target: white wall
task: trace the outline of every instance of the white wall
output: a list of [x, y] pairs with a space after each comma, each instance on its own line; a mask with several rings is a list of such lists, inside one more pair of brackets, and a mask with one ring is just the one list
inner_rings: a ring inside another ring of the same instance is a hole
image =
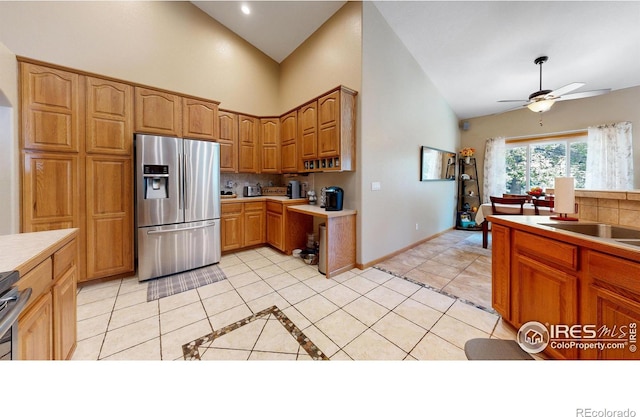
[[277, 63], [207, 15], [189, 2], [139, 1], [61, 2], [0, 1], [0, 39], [14, 54], [51, 63], [200, 97], [220, 101], [223, 108], [259, 115], [278, 114], [278, 99], [279, 67]]
[[19, 164], [18, 133], [18, 115], [17, 68], [15, 62], [15, 55], [0, 41], [0, 167], [0, 235], [16, 233], [19, 231], [19, 180], [18, 176]]
[[633, 126], [634, 162], [634, 188], [640, 190], [640, 86], [617, 90], [605, 95], [576, 100], [556, 102], [550, 111], [540, 114], [534, 113], [527, 109], [518, 110], [500, 114], [469, 119], [469, 130], [462, 133], [461, 138], [462, 146], [470, 146], [476, 149], [481, 182], [486, 139], [499, 136], [512, 137], [539, 135], [585, 129], [590, 126], [623, 121], [631, 121]]
[[[419, 181], [420, 146], [426, 145], [455, 152], [459, 149], [458, 121], [454, 113], [381, 15], [373, 3], [363, 2], [363, 69], [361, 107], [362, 143], [360, 148], [358, 169], [361, 192], [361, 209], [359, 215], [364, 226], [361, 231], [359, 252], [361, 261], [366, 264], [454, 226], [457, 185], [454, 181], [424, 182]], [[381, 191], [371, 191], [371, 182], [381, 182]], [[419, 230], [414, 230], [417, 222]]]

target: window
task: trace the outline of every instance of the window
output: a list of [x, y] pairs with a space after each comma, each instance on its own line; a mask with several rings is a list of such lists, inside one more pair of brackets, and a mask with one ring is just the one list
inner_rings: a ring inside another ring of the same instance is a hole
[[505, 153], [506, 177], [506, 192], [513, 194], [524, 194], [533, 187], [538, 186], [545, 188], [553, 188], [556, 177], [563, 177], [570, 176], [576, 179], [576, 188], [584, 188], [587, 152], [587, 132], [544, 137], [513, 140], [507, 140]]

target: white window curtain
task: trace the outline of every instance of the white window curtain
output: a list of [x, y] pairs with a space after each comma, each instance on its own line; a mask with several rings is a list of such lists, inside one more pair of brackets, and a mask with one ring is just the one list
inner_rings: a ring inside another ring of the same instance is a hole
[[628, 122], [620, 122], [615, 124], [588, 127], [588, 146], [586, 166], [585, 188], [596, 190], [628, 190], [633, 189], [633, 160], [632, 137], [632, 124]]
[[505, 144], [505, 137], [498, 137], [496, 138], [491, 138], [486, 141], [483, 171], [484, 175], [483, 188], [483, 193], [482, 198], [484, 203], [490, 203], [490, 196], [497, 196], [501, 197], [504, 192], [506, 187]]

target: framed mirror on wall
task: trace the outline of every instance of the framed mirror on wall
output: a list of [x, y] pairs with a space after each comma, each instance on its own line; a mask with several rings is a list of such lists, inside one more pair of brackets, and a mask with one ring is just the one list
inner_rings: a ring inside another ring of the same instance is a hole
[[426, 146], [422, 146], [420, 156], [420, 181], [455, 181], [456, 165], [456, 153]]

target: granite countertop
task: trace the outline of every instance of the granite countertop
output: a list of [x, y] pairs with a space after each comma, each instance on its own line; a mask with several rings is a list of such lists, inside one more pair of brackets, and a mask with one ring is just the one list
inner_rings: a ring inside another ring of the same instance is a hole
[[64, 229], [48, 231], [24, 233], [0, 236], [0, 271], [7, 271], [18, 270], [22, 273], [36, 265], [41, 261], [42, 254], [70, 239], [77, 233], [78, 229], [72, 228], [70, 229]]
[[[554, 228], [552, 224], [603, 224], [602, 222], [586, 221], [565, 221], [553, 220], [546, 216], [525, 215], [523, 216], [501, 215], [489, 215], [488, 217], [491, 222], [503, 225], [558, 240], [561, 240], [567, 243], [585, 247], [640, 262], [640, 247], [629, 243], [619, 242], [611, 238], [601, 237]], [[639, 230], [631, 227], [615, 225], [611, 225], [630, 229]]]

